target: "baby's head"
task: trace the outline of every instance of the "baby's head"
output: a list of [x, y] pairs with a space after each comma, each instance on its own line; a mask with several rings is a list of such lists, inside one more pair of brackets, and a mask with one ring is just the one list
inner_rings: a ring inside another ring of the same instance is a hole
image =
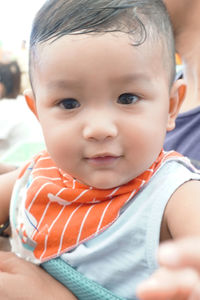
[[170, 82], [174, 80], [175, 67], [174, 54], [174, 41], [171, 26], [166, 9], [161, 0], [84, 0], [50, 0], [41, 8], [36, 17], [33, 26], [30, 41], [30, 73], [32, 81], [35, 76], [31, 73], [38, 62], [36, 52], [38, 55], [37, 48], [38, 45], [48, 46], [48, 42], [52, 43], [63, 36], [69, 35], [86, 34], [99, 34], [121, 32], [128, 34], [134, 46], [138, 46], [146, 42], [150, 42], [157, 47], [159, 52], [159, 46], [162, 46], [163, 61], [168, 72], [169, 70]]
[[180, 102], [179, 92], [180, 82], [174, 83], [175, 66], [174, 57], [174, 44], [171, 27], [166, 10], [162, 2], [158, 0], [79, 0], [49, 0], [43, 7], [36, 16], [33, 26], [30, 43], [30, 75], [33, 91], [26, 94], [27, 102], [40, 121], [49, 153], [58, 166], [78, 180], [88, 185], [105, 189], [115, 187], [126, 183], [146, 170], [155, 160], [161, 150], [166, 131], [173, 129]]

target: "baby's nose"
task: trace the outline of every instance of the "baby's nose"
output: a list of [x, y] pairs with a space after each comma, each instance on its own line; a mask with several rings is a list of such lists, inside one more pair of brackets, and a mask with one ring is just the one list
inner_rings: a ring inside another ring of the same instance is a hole
[[115, 138], [118, 134], [118, 132], [116, 124], [111, 120], [102, 116], [102, 118], [93, 118], [89, 120], [83, 130], [83, 135], [84, 139], [89, 140], [103, 141], [104, 140], [110, 138]]

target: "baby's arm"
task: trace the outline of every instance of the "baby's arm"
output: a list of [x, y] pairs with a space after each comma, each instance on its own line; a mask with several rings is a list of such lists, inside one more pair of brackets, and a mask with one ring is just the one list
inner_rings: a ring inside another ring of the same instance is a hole
[[158, 253], [158, 258], [161, 268], [152, 275], [151, 278], [139, 286], [138, 295], [140, 299], [145, 300], [171, 300], [190, 299], [188, 300], [200, 299], [200, 237], [187, 237], [182, 239], [171, 242], [164, 243], [160, 247]]
[[0, 175], [0, 224], [3, 224], [8, 220], [9, 216], [9, 212], [10, 200], [14, 184], [20, 171], [20, 168], [13, 171]]
[[138, 297], [143, 300], [161, 300], [200, 299], [200, 227], [200, 183], [196, 181], [191, 181], [180, 187], [174, 194], [166, 208], [164, 219], [170, 235], [174, 241], [161, 245], [158, 253], [158, 257], [161, 268], [154, 273], [151, 278], [142, 284], [138, 289]]
[[0, 163], [0, 174], [2, 174], [12, 171], [16, 169], [16, 166], [5, 163]]

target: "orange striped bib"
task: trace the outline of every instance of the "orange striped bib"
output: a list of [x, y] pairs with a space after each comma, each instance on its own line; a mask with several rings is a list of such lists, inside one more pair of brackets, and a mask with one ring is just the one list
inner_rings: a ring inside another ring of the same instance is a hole
[[21, 173], [19, 179], [22, 183], [22, 187], [18, 194], [22, 197], [22, 205], [18, 212], [21, 216], [20, 222], [17, 222], [16, 229], [17, 234], [25, 248], [32, 251], [34, 256], [38, 261], [42, 262], [54, 257], [59, 256], [63, 253], [92, 238], [99, 234], [112, 224], [118, 217], [120, 213], [120, 209], [140, 190], [142, 186], [148, 182], [152, 176], [166, 160], [182, 156], [175, 152], [166, 152], [162, 151], [156, 160], [149, 169], [128, 183], [116, 188], [105, 190], [100, 190], [80, 183], [57, 167], [45, 150], [35, 157], [33, 162], [25, 167]]

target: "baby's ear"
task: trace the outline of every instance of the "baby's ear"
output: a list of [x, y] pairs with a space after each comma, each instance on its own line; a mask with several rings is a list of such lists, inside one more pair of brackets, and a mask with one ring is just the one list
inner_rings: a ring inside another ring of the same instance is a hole
[[186, 85], [184, 80], [182, 79], [177, 79], [173, 84], [171, 88], [170, 95], [170, 99], [169, 110], [167, 127], [167, 131], [170, 131], [174, 129], [175, 127], [175, 121], [178, 114], [181, 106], [184, 100], [186, 91]]
[[34, 95], [32, 90], [30, 89], [28, 89], [24, 91], [24, 95], [26, 100], [26, 102], [29, 108], [34, 114], [38, 119], [38, 117], [36, 107], [36, 103]]

